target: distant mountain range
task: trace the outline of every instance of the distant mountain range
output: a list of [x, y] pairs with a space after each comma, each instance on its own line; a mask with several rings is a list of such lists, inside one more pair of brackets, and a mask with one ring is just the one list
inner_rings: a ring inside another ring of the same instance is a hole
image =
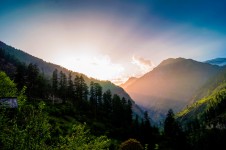
[[209, 60], [208, 60], [203, 63], [208, 63], [213, 65], [224, 66], [226, 65], [226, 58], [217, 58]]
[[127, 80], [129, 81], [121, 86], [130, 94], [130, 95], [136, 102], [136, 103], [149, 110], [152, 120], [158, 121], [165, 116], [166, 112], [171, 108], [176, 112], [180, 111], [188, 105], [190, 105], [194, 100], [194, 98], [198, 91], [213, 77], [221, 71], [221, 67], [214, 65], [209, 64], [195, 61], [191, 59], [177, 58], [175, 59], [172, 58], [165, 60], [161, 63], [154, 69], [143, 76], [135, 80]]
[[[71, 71], [58, 65], [51, 63], [45, 61], [41, 59], [31, 55], [27, 53], [6, 44], [0, 41], [0, 49], [3, 49], [7, 55], [13, 56], [14, 57], [19, 61], [26, 64], [32, 63], [38, 65], [39, 68], [45, 75], [47, 77], [50, 79], [52, 76], [53, 71], [56, 69], [58, 69], [59, 73], [61, 71], [67, 75], [71, 72]], [[76, 72], [72, 72], [72, 76], [73, 78], [77, 75], [82, 75], [87, 85], [89, 85], [91, 81], [98, 83], [103, 87], [103, 90], [104, 92], [109, 89], [114, 94], [116, 94], [120, 96], [120, 97], [124, 97], [127, 99], [128, 99], [132, 100], [133, 104], [133, 109], [134, 113], [140, 115], [138, 116], [142, 116], [143, 115], [143, 111], [139, 106], [135, 104], [131, 97], [124, 91], [124, 89], [116, 85], [109, 81], [103, 81], [92, 78], [90, 78], [83, 74]], [[0, 70], [8, 69], [11, 73], [15, 72], [15, 67], [12, 63], [8, 63], [7, 67], [6, 69], [6, 65], [0, 65]], [[0, 63], [2, 58], [1, 59], [0, 57]], [[6, 63], [8, 62], [3, 62]]]

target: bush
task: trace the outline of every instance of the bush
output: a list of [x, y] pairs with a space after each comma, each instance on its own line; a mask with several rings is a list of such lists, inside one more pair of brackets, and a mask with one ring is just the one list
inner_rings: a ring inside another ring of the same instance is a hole
[[143, 148], [139, 141], [138, 141], [135, 139], [129, 139], [125, 141], [126, 142], [121, 143], [119, 150], [143, 150]]

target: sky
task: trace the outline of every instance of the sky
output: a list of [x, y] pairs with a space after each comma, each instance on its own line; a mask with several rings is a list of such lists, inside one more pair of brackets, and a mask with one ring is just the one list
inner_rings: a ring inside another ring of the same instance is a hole
[[117, 84], [124, 82], [130, 77], [139, 77], [150, 71], [165, 59], [181, 57], [194, 59], [198, 61], [203, 61], [219, 57], [226, 57], [226, 1], [216, 0], [79, 0], [0, 0], [0, 40], [3, 42], [49, 62], [55, 63], [74, 71], [83, 73], [91, 77], [103, 80], [109, 80]]

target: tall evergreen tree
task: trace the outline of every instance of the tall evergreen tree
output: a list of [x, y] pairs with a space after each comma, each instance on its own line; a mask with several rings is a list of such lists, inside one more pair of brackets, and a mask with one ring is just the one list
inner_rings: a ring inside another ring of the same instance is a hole
[[132, 112], [133, 114], [132, 109], [132, 104], [131, 100], [128, 100], [127, 102], [126, 115], [126, 119], [128, 122], [128, 124], [132, 124], [132, 114], [133, 116]]
[[174, 113], [172, 109], [170, 109], [167, 114], [167, 116], [164, 123], [164, 134], [168, 137], [175, 137], [178, 133], [178, 125], [174, 117]]
[[103, 93], [103, 108], [104, 114], [103, 114], [106, 118], [110, 118], [112, 111], [112, 95], [110, 90], [107, 90], [107, 91]]
[[94, 114], [95, 119], [97, 117], [97, 113], [100, 113], [102, 110], [102, 88], [99, 83], [95, 83], [91, 81], [90, 86], [90, 104], [92, 108], [92, 111]]
[[74, 101], [75, 99], [74, 103], [76, 106], [77, 107], [83, 107], [86, 102], [88, 98], [88, 87], [85, 82], [84, 77], [83, 79], [82, 75], [78, 76], [77, 74], [74, 80]]
[[60, 96], [63, 100], [64, 103], [66, 98], [66, 94], [67, 92], [66, 93], [67, 83], [67, 78], [65, 74], [65, 72], [64, 74], [61, 70], [60, 72], [60, 76], [59, 87], [59, 92]]
[[99, 117], [103, 115], [102, 114], [103, 107], [102, 104], [103, 106], [102, 101], [102, 88], [100, 84], [98, 83], [94, 83], [95, 96], [95, 100], [97, 103], [96, 110]]
[[95, 91], [94, 82], [92, 81], [91, 80], [90, 84], [89, 97], [90, 95], [89, 99], [91, 110], [91, 112], [96, 119], [97, 104], [97, 101], [95, 97]]
[[153, 143], [153, 133], [151, 125], [149, 116], [147, 110], [146, 112], [145, 110], [144, 115], [141, 126], [141, 134], [142, 132], [141, 136], [142, 142], [148, 145], [148, 149], [153, 149], [154, 144]]
[[118, 126], [116, 127], [120, 127], [121, 126], [123, 121], [124, 121], [122, 117], [123, 109], [122, 103], [120, 97], [118, 95], [114, 94], [112, 100], [112, 117], [113, 125]]
[[56, 68], [53, 72], [52, 79], [52, 85], [53, 95], [57, 95], [58, 93], [58, 71]]
[[185, 136], [179, 124], [175, 119], [174, 113], [172, 109], [170, 109], [167, 114], [167, 116], [164, 122], [164, 134], [166, 138], [167, 143], [167, 147], [169, 147], [176, 150], [184, 149], [188, 149], [187, 144]]
[[25, 65], [21, 64], [19, 65], [18, 66], [16, 70], [15, 79], [15, 83], [17, 83], [17, 87], [20, 91], [22, 89], [26, 82], [27, 72], [27, 67]]
[[33, 97], [38, 96], [38, 93], [37, 93], [39, 86], [38, 88], [38, 83], [39, 71], [38, 67], [35, 63], [35, 65], [31, 63], [28, 65], [27, 74], [27, 87], [30, 87], [27, 90], [28, 96], [29, 98]]
[[68, 85], [67, 89], [68, 97], [69, 99], [73, 99], [74, 90], [73, 87], [72, 74], [72, 72], [69, 72], [68, 81]]

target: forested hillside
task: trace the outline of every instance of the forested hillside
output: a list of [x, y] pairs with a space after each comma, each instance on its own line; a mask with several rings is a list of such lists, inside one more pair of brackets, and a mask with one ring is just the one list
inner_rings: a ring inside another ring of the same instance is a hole
[[[28, 64], [22, 62], [16, 57], [7, 53], [4, 49], [0, 49], [0, 59], [1, 63], [0, 68], [2, 77], [0, 79], [0, 97], [18, 97], [19, 108], [15, 110], [13, 117], [10, 109], [2, 109], [2, 115], [7, 121], [1, 120], [1, 123], [4, 127], [1, 133], [1, 140], [0, 142], [2, 149], [14, 149], [16, 146], [19, 149], [42, 149], [43, 147], [50, 148], [65, 148], [72, 149], [73, 146], [77, 147], [76, 142], [83, 149], [106, 149], [103, 147], [111, 147], [111, 149], [116, 149], [122, 141], [131, 138], [135, 138], [140, 141], [143, 145], [147, 144], [150, 149], [154, 148], [154, 143], [157, 143], [158, 135], [158, 129], [151, 125], [147, 112], [142, 116], [135, 115], [133, 118], [132, 105], [135, 104], [131, 100], [113, 93], [110, 89], [104, 91], [102, 86], [97, 82], [91, 81], [89, 85], [85, 82], [84, 75], [78, 74], [73, 77], [70, 71], [68, 75], [56, 68], [52, 73], [50, 77], [46, 76], [44, 72], [40, 71], [38, 65], [32, 63]], [[105, 135], [112, 140], [111, 142], [105, 137], [96, 138], [91, 135], [100, 136]], [[17, 135], [14, 142], [10, 143], [14, 136], [14, 131]], [[91, 132], [87, 132], [86, 127], [82, 123], [86, 123]], [[22, 141], [26, 139], [31, 141], [27, 144]], [[79, 138], [84, 139], [83, 143], [79, 143]], [[4, 138], [6, 134], [9, 134], [9, 139]], [[7, 91], [13, 94], [8, 94], [3, 91]], [[41, 133], [44, 137], [39, 137]], [[6, 86], [9, 81], [9, 87]], [[37, 122], [43, 122], [42, 125]], [[13, 131], [8, 133], [8, 130]], [[79, 133], [82, 133], [81, 138]], [[31, 134], [35, 135], [29, 136]]]
[[[226, 139], [226, 125], [225, 127], [226, 121], [226, 82], [225, 69], [209, 81], [207, 85], [199, 90], [198, 95], [202, 99], [197, 100], [192, 104], [182, 111], [177, 114], [177, 120], [182, 124], [183, 128], [187, 131], [191, 138], [190, 139], [197, 149], [203, 148], [204, 149], [220, 149], [225, 146], [223, 139]], [[202, 144], [203, 142], [207, 143], [204, 147]]]
[[[10, 76], [14, 76], [15, 74], [17, 65], [21, 63], [24, 65], [28, 65], [31, 64], [36, 65], [39, 70], [40, 73], [44, 75], [46, 79], [50, 80], [55, 69], [60, 73], [61, 72], [68, 76], [70, 75], [73, 79], [77, 76], [82, 76], [84, 80], [87, 85], [90, 85], [91, 81], [92, 81], [101, 85], [103, 91], [105, 92], [110, 89], [112, 93], [115, 94], [119, 95], [121, 97], [125, 97], [126, 99], [130, 99], [132, 103], [132, 107], [134, 111], [134, 117], [137, 113], [138, 117], [143, 115], [143, 110], [137, 106], [128, 94], [120, 87], [115, 85], [109, 81], [103, 81], [92, 78], [90, 78], [83, 74], [77, 72], [73, 72], [67, 69], [55, 64], [50, 63], [31, 55], [7, 45], [4, 43], [0, 41], [0, 51], [1, 55], [0, 60], [2, 62], [0, 67], [2, 67], [0, 69], [4, 70]], [[19, 70], [23, 70], [24, 68], [19, 67]]]

